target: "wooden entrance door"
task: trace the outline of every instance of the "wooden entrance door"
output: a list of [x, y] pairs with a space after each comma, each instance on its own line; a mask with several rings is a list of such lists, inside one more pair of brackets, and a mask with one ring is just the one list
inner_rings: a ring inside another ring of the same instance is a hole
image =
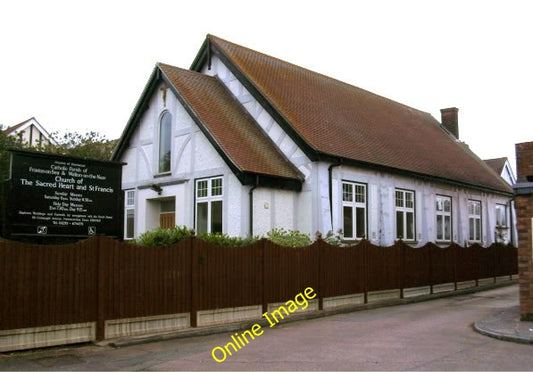
[[175, 225], [175, 213], [173, 212], [171, 213], [161, 213], [160, 216], [160, 227], [163, 228], [173, 228]]

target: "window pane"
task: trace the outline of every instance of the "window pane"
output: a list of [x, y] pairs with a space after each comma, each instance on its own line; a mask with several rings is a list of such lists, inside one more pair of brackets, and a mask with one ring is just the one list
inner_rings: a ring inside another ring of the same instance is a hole
[[407, 236], [406, 239], [411, 240], [415, 239], [414, 238], [414, 214], [411, 212], [406, 212], [406, 220], [407, 218], [406, 227], [406, 232]]
[[469, 240], [475, 240], [474, 229], [474, 218], [469, 218]]
[[218, 196], [222, 195], [222, 178], [217, 178], [212, 180], [212, 196]]
[[439, 211], [443, 211], [444, 207], [443, 209], [443, 199], [441, 197], [437, 197], [436, 202], [436, 210]]
[[344, 182], [342, 186], [343, 188], [343, 201], [353, 201], [353, 185], [345, 183]]
[[475, 222], [475, 240], [480, 240], [481, 234], [481, 221], [480, 219], [476, 219]]
[[208, 205], [207, 201], [202, 203], [197, 203], [197, 234], [202, 234], [200, 233], [208, 232]]
[[365, 238], [366, 236], [366, 217], [365, 208], [356, 208], [356, 237], [359, 238]]
[[211, 233], [222, 233], [222, 201], [213, 201], [211, 204]]
[[208, 181], [206, 180], [202, 180], [197, 182], [197, 197], [199, 198], [208, 196]]
[[129, 208], [126, 212], [126, 234], [125, 238], [129, 239], [134, 237], [134, 210]]
[[396, 206], [399, 207], [403, 207], [404, 205], [404, 193], [401, 191], [396, 191]]
[[160, 127], [159, 150], [159, 172], [166, 172], [170, 171], [171, 147], [171, 116], [169, 113], [165, 113], [161, 119]]
[[481, 206], [479, 202], [475, 202], [475, 207], [474, 211], [476, 215], [480, 215], [481, 213]]
[[444, 211], [447, 212], [451, 212], [451, 199], [449, 198], [445, 198], [444, 201]]
[[405, 195], [405, 206], [408, 208], [413, 208], [414, 206], [413, 197], [413, 193], [411, 192], [406, 192]]
[[451, 217], [449, 216], [445, 216], [444, 219], [444, 239], [448, 241], [452, 240], [451, 239]]
[[437, 215], [437, 240], [443, 240], [443, 216], [441, 215]]
[[366, 199], [365, 186], [363, 185], [356, 185], [356, 202], [365, 203]]
[[343, 227], [344, 237], [347, 238], [353, 238], [353, 209], [352, 207], [344, 206], [343, 209]]
[[396, 230], [397, 234], [396, 235], [397, 239], [404, 239], [404, 219], [403, 221], [404, 216], [403, 212], [399, 211], [397, 211], [396, 214]]
[[135, 191], [127, 191], [126, 196], [126, 205], [128, 206], [132, 206], [134, 205], [134, 201]]
[[163, 213], [175, 212], [175, 199], [171, 199], [169, 200], [164, 200], [160, 202], [160, 212]]

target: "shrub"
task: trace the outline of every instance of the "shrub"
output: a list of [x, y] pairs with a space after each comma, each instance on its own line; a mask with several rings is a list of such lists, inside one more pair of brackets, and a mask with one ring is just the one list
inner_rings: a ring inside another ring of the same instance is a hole
[[231, 237], [227, 234], [215, 233], [202, 233], [197, 237], [207, 242], [212, 243], [217, 245], [228, 246], [245, 246], [254, 243], [259, 239], [256, 237], [251, 238]]
[[282, 228], [275, 228], [270, 231], [266, 234], [266, 238], [271, 241], [279, 245], [293, 247], [302, 247], [310, 245], [312, 241], [309, 235], [301, 232], [297, 230], [286, 230]]
[[131, 243], [136, 244], [148, 246], [164, 246], [174, 244], [186, 238], [193, 237], [195, 234], [194, 230], [190, 229], [185, 226], [176, 226], [172, 228], [159, 228], [146, 232], [142, 234], [136, 239], [132, 240]]

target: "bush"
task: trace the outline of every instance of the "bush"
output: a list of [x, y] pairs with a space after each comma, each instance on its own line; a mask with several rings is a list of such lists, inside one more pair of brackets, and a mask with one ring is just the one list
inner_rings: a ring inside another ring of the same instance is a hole
[[286, 230], [282, 228], [275, 228], [267, 233], [266, 236], [267, 239], [279, 245], [293, 247], [302, 247], [310, 245], [312, 241], [309, 235], [301, 232], [297, 230]]
[[[147, 246], [165, 246], [174, 244], [184, 239], [195, 236], [195, 231], [184, 226], [176, 226], [172, 228], [159, 228], [143, 233], [136, 239], [129, 241], [129, 243]], [[265, 238], [279, 245], [291, 247], [302, 247], [310, 245], [312, 241], [309, 235], [296, 230], [286, 230], [282, 228], [277, 228], [270, 231], [266, 234]], [[246, 246], [254, 243], [264, 237], [254, 237], [250, 238], [232, 237], [226, 234], [216, 233], [202, 233], [197, 237], [207, 242], [218, 245], [229, 246]]]
[[169, 245], [174, 244], [186, 238], [195, 236], [194, 230], [190, 229], [185, 226], [176, 226], [172, 228], [159, 228], [146, 232], [142, 234], [136, 239], [130, 241], [131, 243], [140, 245], [151, 246], [165, 246]]
[[231, 237], [227, 234], [215, 233], [202, 233], [197, 237], [207, 242], [212, 243], [217, 245], [228, 246], [244, 246], [249, 245], [257, 241], [259, 239], [256, 237], [251, 238]]

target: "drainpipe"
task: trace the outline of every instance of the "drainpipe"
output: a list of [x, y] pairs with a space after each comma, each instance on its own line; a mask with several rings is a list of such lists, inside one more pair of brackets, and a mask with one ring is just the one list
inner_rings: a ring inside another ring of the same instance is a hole
[[333, 233], [333, 223], [332, 196], [332, 172], [333, 168], [342, 165], [342, 160], [343, 159], [339, 158], [336, 163], [332, 164], [328, 167], [328, 180], [329, 194], [330, 214], [332, 231]]
[[257, 187], [259, 183], [259, 176], [257, 175], [255, 179], [255, 181], [254, 185], [250, 188], [249, 193], [249, 235], [251, 239], [253, 236], [253, 193], [254, 191]]
[[515, 243], [514, 234], [514, 229], [513, 212], [515, 201], [515, 197], [514, 197], [508, 201], [509, 206], [509, 211], [510, 221], [509, 225], [510, 231], [510, 242], [512, 246], [516, 247]]

